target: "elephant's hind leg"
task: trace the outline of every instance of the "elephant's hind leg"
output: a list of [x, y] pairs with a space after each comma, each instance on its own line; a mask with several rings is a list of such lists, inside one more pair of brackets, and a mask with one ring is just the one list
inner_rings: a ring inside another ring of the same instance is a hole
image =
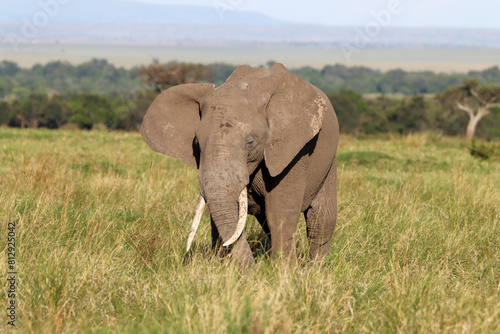
[[336, 184], [337, 182], [336, 157], [322, 187], [312, 202], [310, 207], [306, 210], [305, 214], [307, 230], [307, 234], [310, 245], [310, 256], [313, 260], [317, 259], [322, 261], [329, 253], [332, 235], [335, 228], [337, 216], [337, 203]]

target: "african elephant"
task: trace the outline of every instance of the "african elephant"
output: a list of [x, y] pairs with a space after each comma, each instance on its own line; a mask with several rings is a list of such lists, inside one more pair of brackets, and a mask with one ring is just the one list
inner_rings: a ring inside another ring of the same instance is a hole
[[334, 110], [325, 94], [317, 88], [298, 76], [289, 72], [282, 64], [276, 64], [269, 69], [239, 66], [221, 87], [216, 88], [213, 84], [184, 84], [172, 87], [161, 93], [153, 102], [145, 115], [141, 128], [142, 137], [153, 150], [181, 160], [191, 166], [199, 169], [199, 201], [188, 241], [188, 251], [200, 220], [206, 202], [211, 215], [212, 229], [212, 247], [217, 248], [221, 237], [225, 247], [234, 243], [231, 252], [238, 261], [245, 265], [255, 262], [244, 232], [247, 212], [255, 216], [271, 240], [271, 255], [281, 254], [287, 258], [296, 253], [295, 234], [301, 212], [305, 213], [311, 259], [322, 259], [328, 254], [337, 216], [336, 179], [336, 153], [339, 136], [338, 122]]

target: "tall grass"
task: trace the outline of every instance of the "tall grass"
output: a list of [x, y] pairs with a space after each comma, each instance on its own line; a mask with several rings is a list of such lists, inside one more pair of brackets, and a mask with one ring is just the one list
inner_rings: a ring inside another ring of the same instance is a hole
[[[209, 217], [205, 213], [190, 258], [184, 256], [185, 245], [197, 197], [197, 172], [178, 161], [151, 151], [136, 133], [0, 129], [0, 206], [2, 258], [0, 272], [7, 273], [6, 250], [7, 221], [16, 221], [18, 277], [18, 331], [30, 333], [114, 332], [125, 333], [408, 333], [499, 333], [500, 327], [500, 163], [473, 158], [469, 153], [466, 143], [454, 138], [431, 140], [425, 134], [388, 139], [342, 137], [338, 155], [339, 217], [330, 256], [324, 265], [306, 262], [307, 246], [304, 221], [299, 222], [298, 240], [299, 260], [290, 264], [268, 258], [263, 233], [255, 220], [249, 219], [247, 233], [257, 256], [257, 266], [251, 270], [244, 270], [228, 260], [211, 255]], [[3, 318], [0, 329], [9, 330]], [[7, 308], [5, 291], [0, 292]]]

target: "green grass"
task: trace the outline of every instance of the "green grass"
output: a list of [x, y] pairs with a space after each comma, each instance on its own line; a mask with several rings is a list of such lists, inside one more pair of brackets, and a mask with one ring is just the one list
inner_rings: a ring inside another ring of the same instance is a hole
[[[454, 138], [431, 140], [426, 134], [388, 139], [341, 137], [338, 168], [339, 188], [339, 218], [328, 262], [322, 265], [308, 263], [305, 224], [301, 219], [298, 234], [299, 261], [289, 264], [265, 257], [262, 231], [253, 218], [249, 220], [247, 231], [253, 247], [259, 255], [255, 269], [243, 270], [229, 260], [211, 256], [209, 216], [205, 213], [189, 261], [184, 258], [185, 245], [197, 197], [197, 172], [177, 160], [165, 157], [150, 150], [137, 133], [0, 129], [0, 206], [2, 258], [0, 272], [7, 273], [6, 247], [7, 221], [16, 221], [18, 280], [17, 332], [30, 333], [366, 333], [500, 333], [500, 163], [471, 157], [464, 141]], [[6, 288], [1, 290], [2, 307], [7, 307]], [[9, 329], [3, 315], [0, 331]]]

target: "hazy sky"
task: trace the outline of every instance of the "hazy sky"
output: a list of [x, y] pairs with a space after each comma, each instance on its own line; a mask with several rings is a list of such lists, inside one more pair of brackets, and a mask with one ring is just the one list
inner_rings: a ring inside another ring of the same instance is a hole
[[185, 4], [200, 5], [210, 7], [217, 7], [221, 10], [225, 10], [225, 15], [230, 15], [231, 9], [255, 11], [279, 19], [297, 22], [330, 25], [351, 25], [364, 26], [373, 20], [373, 13], [387, 13], [390, 7], [397, 9], [386, 19], [382, 14], [381, 18], [391, 26], [458, 27], [487, 28], [500, 28], [500, 1], [496, 0], [391, 0], [345, 0], [341, 1], [329, 0], [135, 0], [146, 2], [172, 4]]

